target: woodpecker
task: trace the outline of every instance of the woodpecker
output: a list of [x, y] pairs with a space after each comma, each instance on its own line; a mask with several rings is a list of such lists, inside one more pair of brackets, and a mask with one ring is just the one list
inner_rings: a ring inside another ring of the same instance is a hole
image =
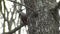
[[[28, 18], [27, 14], [26, 14], [22, 12], [20, 12], [19, 17], [21, 17], [21, 21], [22, 21], [24, 25], [28, 25], [28, 20], [29, 22]], [[35, 12], [30, 16], [34, 18], [38, 17], [38, 13], [35, 13]]]
[[22, 21], [24, 25], [28, 25], [28, 19], [27, 21], [28, 17], [25, 13], [22, 12], [18, 15], [21, 17], [21, 21]]

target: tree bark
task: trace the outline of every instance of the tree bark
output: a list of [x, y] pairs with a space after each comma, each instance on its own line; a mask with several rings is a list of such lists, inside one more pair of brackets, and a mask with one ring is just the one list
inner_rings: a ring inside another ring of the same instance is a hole
[[[56, 0], [53, 0], [53, 1], [52, 0], [24, 0], [26, 6], [29, 6], [30, 8], [26, 7], [27, 15], [28, 15], [28, 19], [29, 20], [28, 23], [29, 23], [28, 26], [29, 29], [28, 30], [29, 30], [29, 34], [59, 34], [59, 22], [58, 21], [57, 22], [55, 18], [57, 18], [58, 17], [58, 11], [53, 11], [53, 12], [56, 12], [56, 16], [55, 16], [51, 13], [52, 11], [49, 10], [53, 8], [56, 6]], [[37, 13], [37, 15], [34, 14]], [[31, 10], [32, 8], [33, 10]], [[38, 16], [37, 16], [38, 15]], [[36, 16], [36, 17], [35, 17]], [[57, 17], [56, 16], [57, 16]]]

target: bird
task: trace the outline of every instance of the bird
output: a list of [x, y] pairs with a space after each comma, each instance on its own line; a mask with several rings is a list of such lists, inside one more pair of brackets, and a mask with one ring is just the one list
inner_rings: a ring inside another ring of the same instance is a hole
[[22, 12], [18, 15], [21, 17], [21, 21], [22, 21], [24, 25], [28, 25], [28, 18], [27, 14], [26, 14]]

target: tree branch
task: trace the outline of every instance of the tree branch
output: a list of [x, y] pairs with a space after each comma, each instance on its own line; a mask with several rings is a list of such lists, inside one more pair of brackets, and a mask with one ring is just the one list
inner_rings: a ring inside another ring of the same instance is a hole
[[20, 28], [24, 26], [24, 24], [22, 24], [16, 27], [16, 28], [8, 32], [2, 33], [5, 34], [10, 34], [15, 33], [17, 30], [22, 29]]

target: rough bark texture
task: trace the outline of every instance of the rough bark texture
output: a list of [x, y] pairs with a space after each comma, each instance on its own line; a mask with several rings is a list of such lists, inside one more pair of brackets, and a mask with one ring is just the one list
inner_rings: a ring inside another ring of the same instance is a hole
[[[58, 25], [59, 23], [55, 19], [50, 10], [51, 8], [54, 8], [56, 4], [56, 1], [55, 0], [24, 0], [25, 3], [25, 5], [29, 6], [30, 8], [26, 7], [26, 10], [27, 10], [27, 14], [29, 18], [28, 19], [29, 19], [29, 22], [28, 22], [29, 24], [28, 24], [28, 27], [29, 27], [29, 34], [59, 34], [58, 28], [59, 29], [59, 25]], [[34, 15], [34, 12], [36, 13], [38, 13], [38, 16], [37, 17], [34, 17], [35, 15]], [[55, 14], [58, 15], [58, 13]], [[56, 12], [58, 12], [57, 10]], [[33, 9], [33, 10], [30, 10]], [[30, 9], [30, 8], [32, 8]], [[33, 11], [35, 11], [33, 12]], [[55, 11], [54, 11], [55, 12]]]

